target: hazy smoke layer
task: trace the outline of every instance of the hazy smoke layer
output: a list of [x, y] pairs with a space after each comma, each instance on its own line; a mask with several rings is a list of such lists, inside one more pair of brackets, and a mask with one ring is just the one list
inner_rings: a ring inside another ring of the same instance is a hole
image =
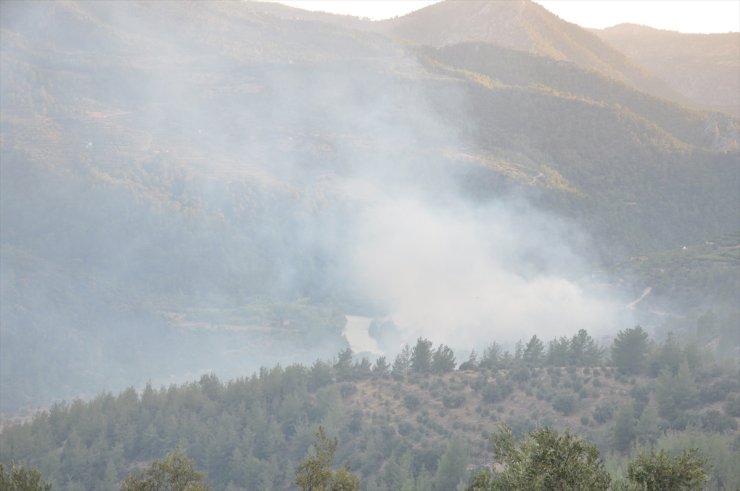
[[545, 339], [584, 328], [596, 334], [616, 318], [617, 303], [587, 282], [592, 263], [582, 257], [588, 243], [573, 226], [529, 205], [522, 196], [484, 189], [485, 199], [467, 197], [460, 178], [464, 165], [450, 155], [476, 151], [475, 144], [459, 136], [468, 123], [464, 86], [421, 67], [414, 53], [380, 35], [272, 16], [253, 4], [232, 2], [10, 2], [3, 13], [2, 128], [2, 344], [2, 384], [18, 405], [170, 377], [226, 367], [239, 374], [279, 360], [284, 363], [330, 356], [340, 348], [342, 314], [393, 317], [404, 343], [422, 336], [460, 348], [539, 335]]

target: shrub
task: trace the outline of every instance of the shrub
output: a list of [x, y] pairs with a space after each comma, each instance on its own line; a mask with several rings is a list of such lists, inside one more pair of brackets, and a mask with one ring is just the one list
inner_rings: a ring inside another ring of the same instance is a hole
[[415, 410], [419, 407], [420, 403], [419, 399], [416, 395], [412, 394], [408, 394], [404, 396], [404, 404], [407, 409], [411, 411]]
[[633, 404], [635, 411], [636, 416], [638, 417], [641, 415], [644, 408], [649, 403], [650, 399], [650, 393], [651, 391], [649, 387], [644, 385], [640, 386], [634, 385], [630, 391], [630, 395], [632, 396], [633, 400]]
[[715, 410], [711, 410], [701, 415], [701, 426], [704, 431], [722, 433], [737, 429], [737, 424], [734, 418], [721, 413]]
[[594, 420], [598, 423], [602, 424], [611, 419], [614, 413], [614, 409], [612, 405], [606, 404], [601, 404], [595, 408], [592, 415]]
[[497, 382], [497, 383], [488, 385], [484, 388], [482, 392], [483, 400], [489, 403], [493, 403], [498, 402], [503, 400], [512, 392], [512, 388], [509, 383], [505, 383]]
[[443, 405], [447, 408], [458, 408], [462, 406], [465, 401], [465, 395], [460, 393], [456, 393], [454, 394], [448, 394], [443, 397]]
[[520, 382], [524, 382], [530, 379], [531, 375], [529, 369], [526, 367], [519, 367], [511, 372], [511, 377], [513, 381]]
[[561, 393], [555, 397], [552, 403], [552, 407], [559, 412], [566, 416], [572, 413], [576, 406], [576, 401], [572, 394]]
[[343, 398], [348, 397], [356, 393], [357, 390], [355, 385], [352, 383], [346, 382], [348, 383], [343, 383], [340, 387], [340, 393]]
[[738, 389], [736, 381], [728, 378], [724, 378], [709, 385], [701, 385], [699, 392], [699, 399], [705, 404], [726, 400], [727, 395], [737, 391]]
[[725, 412], [728, 416], [736, 417], [740, 417], [740, 395], [738, 395], [733, 398], [729, 398], [725, 404], [724, 408]]

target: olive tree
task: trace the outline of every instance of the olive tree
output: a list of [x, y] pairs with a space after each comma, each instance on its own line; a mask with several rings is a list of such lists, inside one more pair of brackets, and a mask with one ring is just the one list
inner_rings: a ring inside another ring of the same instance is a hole
[[50, 491], [51, 485], [43, 480], [43, 478], [37, 470], [20, 465], [11, 464], [9, 471], [8, 470], [7, 474], [2, 464], [0, 464], [0, 489], [10, 491]]
[[705, 468], [705, 461], [701, 457], [697, 449], [689, 449], [674, 457], [670, 456], [665, 450], [644, 452], [628, 464], [628, 478], [636, 489], [642, 491], [675, 491], [699, 489], [708, 478]]
[[211, 488], [203, 483], [203, 475], [195, 469], [193, 463], [178, 449], [169, 454], [163, 459], [154, 461], [141, 473], [128, 476], [122, 486], [121, 491], [210, 491]]
[[611, 479], [595, 446], [566, 431], [563, 436], [548, 428], [540, 428], [530, 433], [517, 445], [511, 429], [504, 425], [492, 438], [494, 454], [497, 463], [502, 466], [502, 470], [494, 473], [482, 472], [474, 476], [468, 488], [471, 491], [526, 490], [530, 491], [569, 490], [595, 491], [608, 489]]

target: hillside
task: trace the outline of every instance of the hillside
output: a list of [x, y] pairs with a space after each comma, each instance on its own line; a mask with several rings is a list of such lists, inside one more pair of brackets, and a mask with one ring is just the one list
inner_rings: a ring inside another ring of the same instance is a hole
[[642, 91], [669, 99], [681, 99], [665, 83], [601, 40], [594, 34], [576, 25], [564, 21], [541, 6], [528, 0], [498, 2], [448, 1], [429, 6], [396, 19], [385, 21], [387, 33], [413, 44], [440, 47], [468, 42], [487, 43], [549, 57], [556, 60], [571, 62], [584, 69], [594, 71], [632, 86]]
[[592, 30], [593, 33], [666, 82], [674, 91], [704, 107], [730, 114], [736, 117], [740, 116], [740, 94], [737, 89], [740, 85], [740, 33], [692, 34], [655, 29], [647, 26], [628, 24], [622, 24], [602, 30]]
[[709, 299], [713, 299], [717, 306], [730, 307], [737, 300], [736, 293], [740, 287], [740, 242], [738, 234], [731, 234], [696, 244], [690, 244], [674, 249], [665, 250], [654, 254], [635, 256], [624, 262], [616, 265], [612, 274], [626, 278], [640, 278], [641, 284], [639, 290], [650, 288], [650, 298], [645, 302], [653, 305], [649, 308], [663, 311], [671, 309], [671, 304], [679, 303], [683, 305], [697, 307]]
[[[501, 422], [509, 424], [517, 438], [539, 425], [572, 431], [597, 444], [613, 472], [617, 472], [628, 456], [650, 445], [673, 450], [696, 445], [709, 461], [711, 479], [708, 489], [732, 489], [738, 484], [736, 470], [740, 392], [736, 373], [702, 353], [695, 344], [680, 346], [672, 337], [652, 349], [642, 373], [627, 373], [599, 363], [600, 353], [589, 349], [589, 338], [586, 333], [550, 341], [548, 351], [533, 349], [536, 338], [512, 356], [493, 344], [463, 365], [464, 370], [454, 370], [455, 363], [438, 363], [439, 346], [426, 365], [421, 363], [425, 340], [420, 339], [407, 358], [398, 357], [391, 369], [383, 358], [372, 364], [366, 359], [352, 361], [351, 351], [343, 351], [331, 362], [316, 361], [311, 367], [296, 365], [263, 369], [254, 375], [223, 383], [213, 376], [203, 376], [198, 382], [158, 389], [148, 386], [140, 393], [130, 389], [115, 396], [106, 393], [89, 402], [57, 405], [23, 424], [4, 428], [0, 438], [0, 463], [15, 458], [40, 469], [58, 490], [82, 488], [111, 489], [131, 471], [179, 446], [207, 475], [206, 481], [217, 489], [289, 489], [298, 463], [305, 456], [319, 424], [340, 438], [339, 463], [361, 476], [362, 489], [431, 489], [450, 474], [466, 480], [472, 470], [493, 465], [487, 439]], [[441, 464], [454, 456], [452, 469]], [[582, 366], [587, 357], [597, 365]]]
[[[526, 32], [540, 32], [556, 50], [464, 43], [438, 48], [413, 46], [326, 15], [293, 14], [290, 8], [228, 2], [146, 2], [118, 3], [67, 1], [3, 3], [0, 133], [0, 237], [2, 276], [0, 284], [0, 413], [14, 415], [60, 399], [143, 385], [180, 382], [210, 371], [228, 379], [273, 363], [309, 362], [348, 346], [343, 333], [348, 315], [381, 317], [397, 315], [407, 341], [426, 328], [442, 338], [477, 342], [493, 318], [502, 336], [524, 331], [553, 335], [578, 327], [622, 328], [627, 294], [611, 288], [617, 279], [591, 279], [603, 266], [736, 232], [738, 203], [737, 120], [688, 109], [636, 90], [641, 75], [587, 32], [562, 23], [533, 3], [511, 3], [533, 19]], [[472, 4], [453, 2], [435, 6], [469, 19]], [[681, 301], [701, 310], [714, 300], [686, 291]], [[527, 308], [506, 310], [520, 298], [531, 299]], [[430, 12], [425, 10], [391, 24], [400, 26]], [[581, 39], [596, 50], [582, 53]]]
[[[737, 122], [728, 117], [720, 118], [720, 138], [711, 136], [717, 122], [713, 115], [693, 111], [637, 91], [615, 81], [545, 57], [526, 54], [489, 45], [463, 44], [435, 50], [420, 49], [420, 59], [431, 72], [458, 82], [454, 99], [442, 83], [433, 84], [432, 99], [447, 120], [457, 121], [469, 146], [458, 159], [473, 163], [470, 180], [472, 193], [483, 198], [493, 195], [501, 182], [484, 174], [481, 168], [503, 175], [513, 181], [551, 191], [536, 198], [567, 216], [574, 216], [605, 243], [643, 252], [707, 240], [720, 230], [733, 231], [738, 200], [733, 190], [738, 185]], [[705, 185], [718, 191], [711, 199], [714, 204], [696, 202], [709, 196], [702, 191], [692, 196], [684, 191], [688, 188], [700, 189]], [[688, 228], [677, 229], [664, 219], [671, 215], [683, 217]], [[694, 229], [688, 223], [699, 210], [707, 210]], [[619, 254], [612, 248], [606, 255], [617, 258]], [[716, 201], [722, 195], [726, 200], [721, 204]]]

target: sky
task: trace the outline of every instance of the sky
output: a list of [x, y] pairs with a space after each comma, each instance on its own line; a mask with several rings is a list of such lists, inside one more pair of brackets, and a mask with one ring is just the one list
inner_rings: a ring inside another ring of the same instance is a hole
[[[535, 0], [540, 4], [563, 19], [590, 28], [603, 28], [622, 23], [633, 23], [646, 25], [660, 29], [699, 33], [740, 31], [740, 0]], [[437, 2], [426, 0], [296, 0], [279, 2], [292, 6], [309, 10], [315, 10], [366, 17], [377, 20], [399, 16]]]

